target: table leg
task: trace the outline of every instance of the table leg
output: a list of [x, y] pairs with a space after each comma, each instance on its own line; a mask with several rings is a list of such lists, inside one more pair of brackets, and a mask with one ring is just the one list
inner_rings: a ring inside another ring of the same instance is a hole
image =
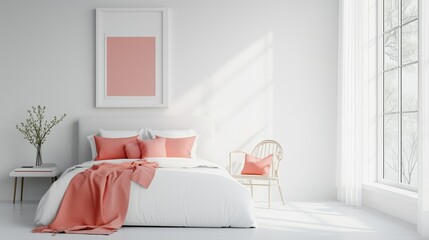
[[23, 193], [24, 181], [24, 177], [21, 177], [21, 203], [23, 200]]
[[14, 180], [14, 184], [13, 199], [13, 204], [15, 204], [16, 190], [17, 182], [17, 178], [16, 176]]

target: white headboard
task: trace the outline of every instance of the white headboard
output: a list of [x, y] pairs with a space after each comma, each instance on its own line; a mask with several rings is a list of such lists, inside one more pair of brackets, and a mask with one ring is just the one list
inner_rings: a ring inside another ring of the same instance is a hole
[[121, 130], [125, 130], [145, 128], [158, 129], [193, 129], [197, 132], [199, 136], [197, 154], [198, 157], [208, 160], [213, 160], [214, 152], [214, 123], [211, 118], [203, 117], [165, 117], [161, 116], [155, 117], [146, 117], [142, 116], [140, 117], [80, 117], [78, 125], [78, 149], [79, 163], [82, 163], [91, 159], [91, 152], [89, 142], [86, 136], [96, 133], [98, 129]]

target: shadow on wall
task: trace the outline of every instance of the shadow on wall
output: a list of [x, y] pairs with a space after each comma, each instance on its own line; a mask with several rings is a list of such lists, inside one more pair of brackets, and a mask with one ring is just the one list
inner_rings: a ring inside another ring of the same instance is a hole
[[228, 155], [231, 150], [238, 149], [249, 151], [260, 141], [272, 137], [273, 111], [272, 101], [273, 97], [273, 34], [269, 32], [247, 47], [237, 55], [227, 62], [209, 77], [193, 87], [188, 92], [177, 99], [174, 103], [174, 112], [187, 114], [197, 116], [203, 115], [210, 116], [214, 119], [216, 126], [216, 162], [224, 166], [228, 165]]

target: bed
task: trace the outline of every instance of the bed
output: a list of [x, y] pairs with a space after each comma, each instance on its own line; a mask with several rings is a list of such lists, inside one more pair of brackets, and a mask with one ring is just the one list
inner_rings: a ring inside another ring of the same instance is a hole
[[253, 212], [253, 202], [250, 194], [245, 187], [231, 177], [226, 170], [215, 163], [212, 152], [214, 148], [214, 124], [211, 119], [199, 117], [87, 117], [79, 119], [78, 138], [79, 164], [67, 169], [61, 177], [50, 187], [41, 200], [36, 212], [35, 226], [48, 225], [55, 217], [64, 194], [71, 179], [77, 174], [96, 164], [104, 162], [115, 163], [122, 163], [137, 160], [135, 159], [120, 159], [100, 161], [91, 161], [91, 150], [86, 137], [99, 129], [109, 129], [116, 130], [145, 128], [158, 129], [194, 129], [198, 134], [198, 140], [197, 157], [191, 159], [187, 158], [147, 158], [148, 161], [158, 162], [160, 167], [156, 172], [150, 187], [146, 189], [135, 183], [131, 183], [127, 215], [124, 224], [130, 226], [164, 226], [197, 227], [255, 227], [256, 223]]

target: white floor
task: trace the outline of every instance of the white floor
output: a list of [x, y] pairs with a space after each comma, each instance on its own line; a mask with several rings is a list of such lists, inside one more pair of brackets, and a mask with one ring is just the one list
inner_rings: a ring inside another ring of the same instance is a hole
[[21, 240], [32, 239], [77, 239], [81, 240], [88, 239], [140, 239], [144, 240], [157, 239], [202, 239], [206, 240], [215, 239], [227, 240], [232, 239], [264, 239], [268, 240], [283, 239], [299, 240], [304, 239], [325, 239], [334, 240], [339, 239], [356, 240], [361, 239], [368, 240], [377, 239], [400, 240], [423, 239], [418, 237], [415, 226], [367, 208], [348, 207], [338, 202], [324, 202], [306, 203], [300, 202], [288, 203], [286, 207], [274, 205], [272, 209], [256, 208], [256, 214], [259, 226], [253, 229], [207, 228], [176, 228], [154, 227], [123, 227], [117, 232], [109, 236], [68, 235], [58, 234], [53, 237], [49, 234], [41, 234], [31, 233], [33, 217], [38, 203], [32, 202], [19, 203], [14, 205], [9, 202], [0, 202], [0, 239], [17, 239]]

